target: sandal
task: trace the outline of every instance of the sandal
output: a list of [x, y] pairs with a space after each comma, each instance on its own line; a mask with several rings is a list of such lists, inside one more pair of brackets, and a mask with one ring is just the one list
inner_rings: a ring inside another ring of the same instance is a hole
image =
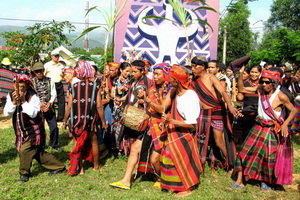
[[111, 183], [110, 186], [119, 188], [127, 190], [131, 189], [130, 188], [130, 186], [125, 185], [119, 181], [113, 183]]
[[228, 186], [232, 189], [241, 189], [245, 187], [244, 185], [240, 185], [235, 182], [233, 183], [231, 184], [233, 185]]
[[263, 182], [261, 184], [261, 188], [259, 188], [263, 191], [270, 191], [271, 189], [271, 187], [267, 184]]

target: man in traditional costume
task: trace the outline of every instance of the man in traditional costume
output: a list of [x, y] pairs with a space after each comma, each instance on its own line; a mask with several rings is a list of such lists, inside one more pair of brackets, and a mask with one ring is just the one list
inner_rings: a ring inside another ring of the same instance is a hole
[[[198, 124], [199, 125], [199, 129], [196, 135], [197, 141], [200, 148], [200, 153], [202, 165], [204, 166], [209, 152], [212, 169], [214, 168], [216, 159], [218, 159], [222, 163], [223, 159], [220, 153], [220, 149], [226, 160], [225, 166], [230, 169], [234, 167], [235, 153], [235, 148], [232, 137], [231, 124], [228, 117], [224, 103], [221, 98], [223, 98], [229, 111], [235, 116], [237, 116], [239, 112], [236, 108], [234, 108], [228, 95], [218, 79], [213, 75], [206, 72], [208, 66], [207, 61], [197, 56], [192, 59], [192, 69], [195, 80], [192, 84], [193, 87], [196, 91], [201, 101], [202, 108]], [[211, 131], [214, 135], [212, 140]], [[208, 147], [210, 147], [210, 151], [208, 151]]]
[[[272, 67], [267, 70], [263, 70], [261, 75], [259, 88], [258, 115], [254, 127], [252, 128], [242, 146], [242, 149], [237, 158], [235, 166], [235, 172], [237, 172], [237, 180], [230, 186], [232, 189], [243, 188], [243, 180], [247, 181], [251, 179], [261, 182], [261, 190], [270, 190], [269, 184], [275, 183], [280, 184], [291, 184], [292, 176], [292, 159], [291, 138], [288, 131], [288, 125], [294, 117], [297, 111], [289, 100], [288, 96], [281, 91], [279, 83], [280, 83], [281, 72], [280, 68]], [[282, 111], [284, 105], [291, 112], [285, 121], [283, 115]], [[285, 153], [284, 158], [279, 154], [283, 152]]]
[[29, 77], [23, 74], [24, 75], [17, 75], [17, 79], [14, 79], [15, 85], [15, 90], [11, 93], [7, 95], [7, 100], [6, 104], [4, 108], [4, 116], [13, 116], [13, 124], [16, 136], [16, 147], [19, 153], [20, 159], [20, 166], [19, 170], [20, 176], [20, 180], [23, 182], [28, 182], [30, 174], [30, 169], [32, 164], [32, 160], [35, 159], [45, 168], [52, 171], [48, 175], [53, 175], [64, 171], [65, 169], [64, 164], [57, 160], [53, 155], [49, 153], [44, 150], [45, 140], [45, 130], [42, 117], [40, 111], [40, 101]]
[[199, 154], [198, 147], [192, 133], [196, 130], [197, 119], [200, 113], [200, 102], [197, 95], [193, 90], [189, 89], [188, 75], [182, 67], [177, 65], [173, 65], [170, 71], [170, 82], [174, 88], [168, 95], [165, 104], [167, 109], [171, 104], [170, 115], [163, 114], [162, 119], [166, 125], [167, 139], [162, 150], [160, 159], [161, 163], [160, 171], [161, 175], [161, 188], [176, 192], [175, 197], [184, 197], [190, 195], [193, 187], [199, 183], [199, 177], [202, 170]]
[[64, 119], [63, 125], [63, 129], [65, 128], [67, 121], [69, 117], [71, 108], [73, 112], [73, 132], [76, 142], [76, 146], [70, 154], [70, 167], [68, 171], [68, 175], [75, 175], [79, 173], [83, 174], [84, 170], [82, 164], [82, 159], [93, 162], [94, 166], [93, 170], [98, 170], [100, 168], [99, 163], [99, 151], [98, 140], [96, 135], [97, 129], [96, 123], [99, 118], [101, 119], [103, 128], [108, 128], [104, 117], [102, 101], [101, 102], [100, 85], [101, 85], [100, 80], [90, 81], [94, 79], [94, 72], [91, 65], [87, 61], [79, 60], [75, 68], [77, 77], [82, 80], [79, 82], [74, 84], [70, 89], [70, 93], [68, 101], [68, 107]]
[[47, 122], [50, 130], [50, 141], [49, 143], [51, 147], [55, 149], [60, 150], [58, 143], [59, 134], [59, 130], [57, 125], [56, 116], [53, 106], [53, 103], [56, 97], [56, 93], [55, 84], [51, 79], [51, 78], [44, 76], [44, 67], [43, 63], [39, 62], [38, 62], [33, 65], [33, 71], [35, 75], [35, 76], [32, 80], [35, 91], [36, 90], [40, 100], [41, 104], [41, 113], [43, 117]]
[[104, 108], [104, 113], [106, 121], [108, 127], [105, 131], [105, 133], [103, 132], [99, 132], [98, 137], [104, 137], [104, 142], [107, 148], [110, 149], [112, 148], [111, 143], [114, 139], [114, 138], [111, 133], [111, 129], [113, 118], [112, 114], [113, 112], [114, 100], [112, 96], [112, 92], [113, 88], [114, 80], [118, 78], [119, 74], [119, 71], [120, 63], [116, 62], [110, 62], [107, 64], [109, 70], [104, 76], [102, 80], [101, 89], [101, 95], [102, 101]]

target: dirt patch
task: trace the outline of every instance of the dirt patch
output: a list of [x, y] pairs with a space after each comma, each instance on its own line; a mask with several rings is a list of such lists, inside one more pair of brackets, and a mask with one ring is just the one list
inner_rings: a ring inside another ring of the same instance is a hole
[[9, 128], [12, 127], [12, 122], [11, 118], [7, 117], [3, 115], [3, 109], [4, 108], [0, 107], [0, 130], [3, 129]]
[[300, 149], [295, 150], [295, 148], [293, 154], [294, 152], [294, 158], [300, 158]]

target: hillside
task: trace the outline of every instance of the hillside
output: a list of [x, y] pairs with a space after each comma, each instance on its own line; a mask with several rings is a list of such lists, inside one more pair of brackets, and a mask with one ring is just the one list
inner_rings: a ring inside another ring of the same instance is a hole
[[[100, 30], [95, 30], [89, 34], [89, 44], [90, 48], [99, 47], [103, 47], [104, 45], [105, 32], [106, 31], [98, 29]], [[4, 32], [21, 31], [19, 32], [27, 33], [26, 27], [14, 26], [7, 25], [4, 25], [0, 26], [0, 34]], [[73, 43], [71, 47], [82, 48], [83, 48], [83, 38], [82, 38]], [[73, 32], [70, 34], [66, 34], [66, 35], [70, 40], [70, 41], [74, 40], [77, 36], [81, 34], [81, 32]], [[5, 46], [5, 41], [3, 37], [1, 35], [0, 37], [0, 46]]]

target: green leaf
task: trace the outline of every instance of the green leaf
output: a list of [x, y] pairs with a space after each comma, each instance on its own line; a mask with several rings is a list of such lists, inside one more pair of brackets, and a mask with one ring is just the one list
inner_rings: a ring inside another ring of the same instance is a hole
[[95, 26], [91, 27], [85, 30], [77, 37], [71, 42], [73, 43], [74, 42], [86, 34], [90, 32], [95, 29], [102, 27], [103, 26]]

